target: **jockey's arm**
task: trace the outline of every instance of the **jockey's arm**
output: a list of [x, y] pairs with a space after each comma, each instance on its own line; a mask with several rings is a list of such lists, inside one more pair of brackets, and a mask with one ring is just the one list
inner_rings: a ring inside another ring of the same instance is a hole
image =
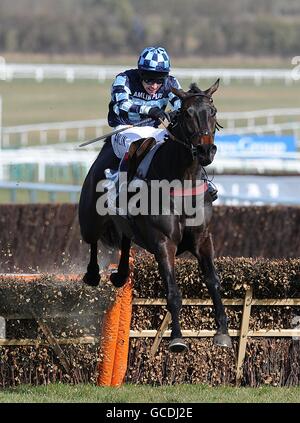
[[[181, 105], [181, 100], [174, 94], [170, 90], [168, 97], [169, 97], [169, 101], [171, 108], [172, 111], [176, 111], [176, 110], [180, 109]], [[170, 81], [172, 86], [178, 89], [181, 89], [181, 86], [177, 79], [175, 77], [171, 77], [171, 81]]]
[[133, 101], [131, 91], [129, 87], [128, 78], [126, 75], [122, 74], [117, 76], [112, 86], [112, 98], [115, 102], [114, 106], [114, 110], [116, 114], [120, 115], [122, 112], [127, 114], [132, 113], [142, 115], [148, 115], [148, 114], [152, 106], [148, 106], [137, 104]]

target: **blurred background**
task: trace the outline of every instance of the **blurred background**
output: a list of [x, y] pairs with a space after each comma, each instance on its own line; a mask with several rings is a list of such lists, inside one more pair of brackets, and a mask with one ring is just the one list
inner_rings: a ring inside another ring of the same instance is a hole
[[223, 127], [216, 137], [218, 151], [215, 161], [207, 170], [220, 191], [217, 204], [300, 204], [300, 163], [299, 159], [300, 131], [300, 4], [298, 0], [229, 0], [225, 1], [193, 0], [151, 0], [0, 0], [0, 203], [77, 202], [82, 182], [91, 164], [101, 148], [101, 141], [86, 148], [77, 148], [81, 142], [108, 132], [106, 120], [111, 85], [115, 75], [122, 70], [135, 67], [140, 51], [147, 45], [160, 45], [166, 48], [171, 57], [172, 72], [186, 90], [192, 82], [197, 82], [202, 89], [208, 88], [217, 78], [221, 77], [221, 84], [214, 97], [218, 112], [218, 118]]

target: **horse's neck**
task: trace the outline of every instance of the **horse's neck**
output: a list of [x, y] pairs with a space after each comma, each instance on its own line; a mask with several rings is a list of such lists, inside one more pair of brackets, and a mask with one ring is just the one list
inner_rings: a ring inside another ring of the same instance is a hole
[[157, 152], [154, 157], [150, 166], [148, 174], [148, 179], [165, 179], [169, 181], [177, 179], [181, 180], [188, 179], [192, 180], [196, 179], [199, 172], [199, 166], [197, 161], [193, 160], [191, 154], [187, 148], [173, 140], [168, 139]]

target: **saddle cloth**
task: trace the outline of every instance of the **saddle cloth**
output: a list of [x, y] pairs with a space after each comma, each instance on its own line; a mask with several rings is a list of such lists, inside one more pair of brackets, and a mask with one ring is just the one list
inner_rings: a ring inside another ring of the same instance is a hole
[[[108, 181], [107, 188], [108, 207], [115, 209], [116, 199], [122, 189], [126, 189], [128, 187], [123, 187], [123, 184], [119, 185], [119, 177], [120, 165], [118, 170], [110, 169], [105, 169], [105, 176]], [[145, 179], [149, 169], [152, 160], [159, 148], [163, 145], [165, 141], [159, 141], [154, 144], [149, 151], [141, 161], [136, 170], [136, 174], [133, 178], [133, 180], [141, 180]], [[124, 213], [119, 208], [118, 213], [123, 215]]]

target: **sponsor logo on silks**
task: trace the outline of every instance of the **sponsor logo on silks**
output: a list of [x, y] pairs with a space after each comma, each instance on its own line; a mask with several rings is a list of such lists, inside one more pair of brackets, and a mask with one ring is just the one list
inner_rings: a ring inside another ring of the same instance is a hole
[[142, 98], [140, 99], [148, 100], [152, 100], [161, 99], [163, 97], [163, 93], [155, 93], [151, 95], [143, 92], [138, 92], [136, 91], [133, 95], [133, 97]]

